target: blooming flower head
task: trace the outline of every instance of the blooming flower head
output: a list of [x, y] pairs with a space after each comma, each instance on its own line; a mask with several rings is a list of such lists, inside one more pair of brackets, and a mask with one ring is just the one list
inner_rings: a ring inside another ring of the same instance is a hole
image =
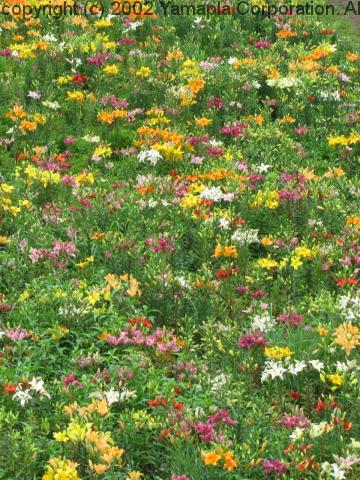
[[150, 76], [151, 74], [151, 69], [148, 67], [143, 66], [136, 72], [136, 76], [146, 78]]
[[81, 480], [76, 469], [77, 464], [71, 461], [66, 459], [57, 458], [53, 458], [48, 461], [49, 464], [45, 473], [42, 478], [42, 480]]
[[230, 471], [234, 470], [238, 465], [238, 464], [234, 459], [234, 452], [232, 451], [228, 451], [223, 454], [224, 465], [224, 469]]
[[278, 421], [279, 425], [284, 426], [284, 427], [293, 429], [294, 428], [307, 428], [310, 424], [310, 422], [308, 418], [304, 415], [300, 413], [301, 414], [295, 415], [290, 415], [286, 414]]
[[269, 332], [273, 330], [275, 326], [275, 320], [267, 313], [263, 315], [257, 315], [253, 318], [251, 327], [253, 331], [257, 331], [258, 330], [264, 333], [265, 333]]
[[221, 459], [221, 455], [220, 455], [215, 451], [212, 451], [208, 452], [202, 452], [201, 454], [205, 465], [207, 466], [211, 465], [212, 466], [216, 466]]
[[287, 370], [284, 367], [281, 361], [269, 361], [265, 362], [265, 367], [261, 376], [261, 381], [264, 382], [268, 380], [269, 378], [274, 379], [278, 378], [283, 379], [284, 379], [284, 374]]
[[22, 386], [18, 386], [13, 396], [13, 399], [19, 401], [19, 402], [22, 407], [26, 405], [26, 403], [32, 399], [32, 397], [29, 393], [29, 389], [24, 390], [20, 387]]
[[153, 149], [149, 149], [151, 150], [144, 151], [139, 154], [138, 157], [139, 162], [142, 163], [149, 162], [151, 166], [155, 166], [162, 158], [162, 156], [157, 150]]
[[84, 93], [81, 91], [68, 91], [67, 93], [67, 97], [68, 101], [73, 101], [79, 103], [83, 102], [84, 98]]
[[218, 464], [221, 460], [224, 470], [231, 471], [235, 469], [238, 465], [237, 461], [235, 461], [234, 456], [234, 451], [224, 451], [221, 449], [218, 451], [214, 450], [207, 452], [202, 451], [201, 454], [203, 461], [206, 466], [222, 466]]
[[11, 340], [14, 341], [18, 341], [29, 338], [30, 337], [30, 333], [26, 330], [21, 329], [17, 327], [13, 327], [15, 328], [10, 329], [5, 332], [5, 336]]
[[349, 355], [351, 351], [360, 345], [360, 329], [350, 323], [344, 323], [339, 326], [335, 331], [334, 335], [335, 339], [335, 343], [340, 346], [344, 349], [347, 355]]
[[103, 68], [104, 73], [108, 75], [116, 75], [119, 71], [119, 69], [117, 65], [113, 64], [112, 65], [108, 65]]
[[256, 347], [265, 347], [267, 343], [264, 336], [262, 332], [258, 331], [259, 332], [250, 332], [241, 336], [238, 341], [238, 347], [241, 348], [248, 349]]
[[144, 475], [142, 472], [138, 471], [132, 471], [128, 473], [126, 480], [141, 480], [141, 476], [142, 478]]
[[189, 80], [187, 85], [194, 94], [196, 94], [202, 90], [203, 90], [205, 86], [205, 82], [203, 79], [199, 78], [194, 78]]
[[334, 373], [336, 374], [329, 374], [327, 377], [334, 386], [338, 387], [342, 385], [344, 380], [343, 376], [338, 373]]
[[275, 346], [273, 347], [266, 347], [264, 352], [266, 356], [276, 360], [280, 360], [283, 358], [288, 357], [294, 354], [288, 347], [281, 347]]
[[277, 321], [284, 324], [288, 326], [294, 326], [296, 327], [300, 325], [302, 321], [302, 316], [293, 311], [292, 311], [281, 314], [277, 317]]
[[219, 257], [223, 256], [228, 257], [237, 258], [238, 254], [238, 253], [235, 246], [222, 246], [218, 245], [215, 249], [215, 251], [213, 255], [215, 257]]
[[286, 472], [287, 468], [285, 464], [279, 460], [274, 459], [276, 460], [265, 459], [264, 461], [263, 459], [262, 466], [263, 470], [266, 475], [270, 475], [274, 473], [277, 474], [281, 474]]

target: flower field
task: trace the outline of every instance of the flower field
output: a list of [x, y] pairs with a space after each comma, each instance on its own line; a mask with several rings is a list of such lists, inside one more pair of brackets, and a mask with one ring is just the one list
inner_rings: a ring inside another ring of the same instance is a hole
[[[360, 298], [358, 293], [359, 247], [360, 69], [359, 41], [340, 17], [308, 15], [241, 15], [226, 2], [209, 15], [170, 14], [154, 3], [129, 1], [130, 15], [106, 0], [92, 4], [79, 15], [14, 14], [0, 16], [0, 480], [141, 480], [360, 479]], [[42, 2], [9, 0], [7, 4], [34, 7]]]

